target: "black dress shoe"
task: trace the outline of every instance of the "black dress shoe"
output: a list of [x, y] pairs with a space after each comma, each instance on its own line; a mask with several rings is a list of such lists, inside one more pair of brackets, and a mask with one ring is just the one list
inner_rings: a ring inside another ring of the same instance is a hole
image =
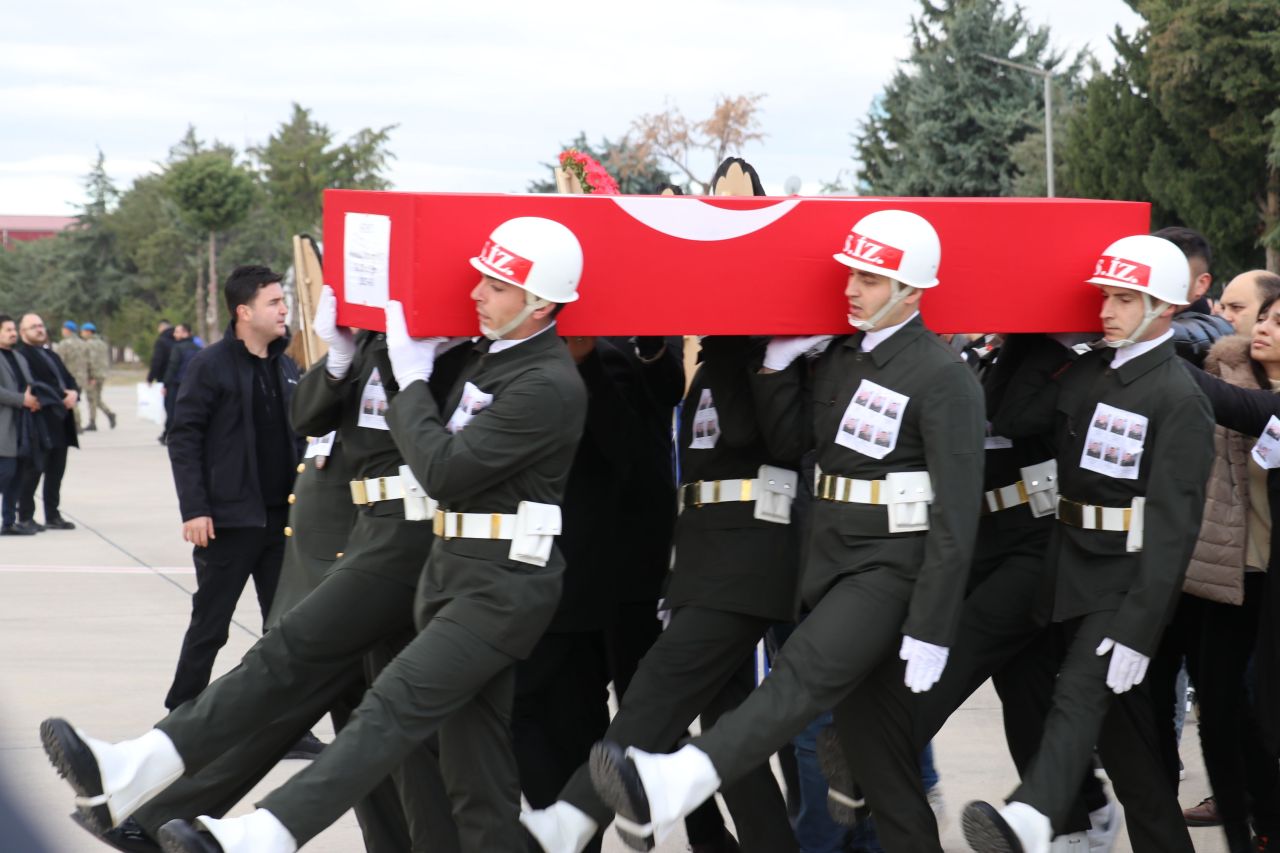
[[109, 423], [110, 428], [113, 429], [116, 427], [117, 421], [116, 415], [112, 413], [107, 413], [107, 416]]
[[100, 834], [93, 831], [79, 812], [69, 815], [72, 821], [106, 845], [123, 853], [160, 853], [161, 849], [160, 845], [146, 833], [141, 826], [131, 818], [127, 819], [119, 826]]
[[60, 517], [50, 520], [47, 519], [44, 528], [52, 530], [74, 530], [77, 525]]
[[741, 848], [738, 842], [726, 829], [721, 839], [713, 842], [703, 842], [690, 845], [690, 853], [741, 853]]
[[[625, 753], [625, 748], [613, 741], [598, 741], [591, 749], [589, 760], [589, 769], [592, 782], [599, 796], [618, 816], [638, 827], [649, 825], [651, 820], [648, 800], [634, 763]], [[645, 835], [626, 829], [615, 822], [615, 827], [620, 838], [631, 849], [642, 851], [652, 850], [655, 845], [652, 833]]]
[[98, 431], [96, 425], [92, 423], [82, 428], [82, 432]]
[[46, 530], [45, 526], [38, 523], [33, 520], [21, 521], [17, 522], [17, 526], [27, 530], [33, 534], [43, 532]]
[[309, 730], [305, 735], [296, 742], [284, 756], [284, 759], [303, 760], [314, 760], [324, 749], [326, 745], [312, 734]]
[[995, 807], [983, 801], [972, 801], [966, 805], [962, 813], [962, 828], [965, 839], [972, 849], [986, 853], [1024, 853], [1024, 849], [1016, 834]]
[[[78, 797], [89, 799], [99, 797], [104, 793], [100, 770], [91, 750], [67, 721], [57, 718], [48, 718], [40, 724], [40, 735], [43, 747], [51, 763], [60, 775], [71, 785]], [[113, 822], [108, 805], [103, 803], [95, 806], [77, 806], [87, 828], [100, 836], [113, 827]]]
[[10, 536], [23, 535], [21, 536], [34, 535], [36, 531], [27, 529], [26, 527], [16, 523], [0, 528], [0, 535]]
[[185, 820], [173, 820], [161, 826], [157, 834], [163, 853], [224, 853], [223, 848], [211, 834], [201, 831]]

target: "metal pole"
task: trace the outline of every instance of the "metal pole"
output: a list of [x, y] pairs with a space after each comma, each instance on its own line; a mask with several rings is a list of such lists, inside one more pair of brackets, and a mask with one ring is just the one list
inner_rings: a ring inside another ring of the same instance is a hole
[[1051, 74], [1044, 74], [1045, 125], [1046, 157], [1047, 196], [1051, 198], [1055, 197], [1052, 113], [1052, 78]]

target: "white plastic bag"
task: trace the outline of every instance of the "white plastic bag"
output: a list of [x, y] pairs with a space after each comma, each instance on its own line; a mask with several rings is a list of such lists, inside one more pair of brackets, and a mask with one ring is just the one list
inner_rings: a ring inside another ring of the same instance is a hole
[[150, 421], [162, 427], [164, 426], [166, 419], [164, 404], [164, 387], [161, 383], [150, 384], [142, 382], [136, 384], [137, 404], [137, 415], [140, 419]]

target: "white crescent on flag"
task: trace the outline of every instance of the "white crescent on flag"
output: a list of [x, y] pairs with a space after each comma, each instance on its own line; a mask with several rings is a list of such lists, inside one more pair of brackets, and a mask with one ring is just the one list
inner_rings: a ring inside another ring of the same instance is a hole
[[782, 201], [767, 207], [744, 210], [731, 210], [708, 204], [696, 199], [681, 200], [659, 197], [648, 198], [642, 197], [609, 196], [611, 200], [629, 215], [646, 226], [669, 236], [692, 241], [720, 241], [738, 238], [758, 231], [776, 222], [796, 207], [800, 200]]

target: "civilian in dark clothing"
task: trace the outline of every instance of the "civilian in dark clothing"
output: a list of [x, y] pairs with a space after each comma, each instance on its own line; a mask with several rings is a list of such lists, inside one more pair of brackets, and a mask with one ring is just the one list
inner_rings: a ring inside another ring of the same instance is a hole
[[223, 339], [191, 357], [181, 382], [169, 434], [168, 448], [183, 519], [183, 539], [192, 543], [198, 584], [173, 683], [164, 704], [172, 710], [206, 688], [217, 652], [225, 644], [234, 608], [249, 578], [253, 578], [264, 620], [271, 604], [283, 557], [289, 496], [301, 446], [289, 422], [289, 404], [299, 377], [297, 365], [283, 353], [288, 344], [287, 312], [279, 275], [264, 267], [251, 266], [234, 269], [225, 286], [227, 305], [234, 318]]
[[[146, 380], [149, 385], [158, 381], [163, 382], [167, 367], [170, 353], [175, 341], [175, 327], [166, 319], [161, 319], [157, 325], [158, 336], [153, 345], [153, 349]], [[167, 442], [167, 434], [172, 422], [173, 397], [166, 396], [165, 404], [166, 418], [164, 429], [159, 437], [159, 441], [163, 444]]]
[[[32, 377], [32, 390], [42, 405], [33, 429], [31, 457], [23, 463], [18, 502], [18, 525], [40, 532], [46, 529], [63, 530], [74, 529], [74, 524], [63, 519], [59, 513], [60, 489], [66, 466], [68, 447], [78, 447], [74, 413], [79, 396], [79, 386], [60, 358], [48, 345], [48, 336], [42, 319], [34, 313], [27, 313], [21, 319], [19, 325], [20, 343], [18, 349], [27, 361]], [[34, 521], [35, 493], [42, 476], [44, 481], [42, 494], [45, 522], [42, 526]]]
[[32, 379], [25, 358], [13, 350], [18, 340], [16, 323], [10, 315], [0, 314], [0, 535], [34, 535], [35, 531], [16, 525], [16, 511], [22, 459], [30, 454], [30, 426], [34, 413], [39, 411], [41, 405], [31, 390]]
[[1157, 231], [1152, 235], [1172, 241], [1183, 252], [1191, 269], [1188, 293], [1189, 304], [1178, 307], [1173, 319], [1174, 343], [1177, 354], [1198, 367], [1202, 367], [1209, 350], [1216, 341], [1234, 333], [1231, 324], [1222, 317], [1213, 315], [1206, 293], [1214, 280], [1210, 271], [1212, 260], [1212, 250], [1206, 239], [1196, 231], [1182, 227], [1168, 227]]
[[[165, 332], [170, 335], [169, 345], [166, 351], [166, 359], [158, 378], [163, 383], [166, 418], [165, 428], [160, 437], [161, 444], [167, 443], [169, 429], [172, 425], [173, 413], [177, 398], [181, 381], [191, 360], [200, 349], [192, 338], [191, 329], [188, 324], [181, 323]], [[153, 367], [156, 360], [153, 355]]]

